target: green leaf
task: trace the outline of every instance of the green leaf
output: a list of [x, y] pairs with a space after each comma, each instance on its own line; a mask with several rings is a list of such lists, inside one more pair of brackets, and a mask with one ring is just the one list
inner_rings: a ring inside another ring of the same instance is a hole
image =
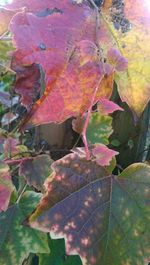
[[49, 254], [39, 254], [39, 265], [82, 265], [82, 263], [80, 257], [76, 255], [72, 256], [67, 256], [66, 253], [65, 247], [65, 243], [64, 239], [53, 240], [51, 238], [49, 244], [51, 253]]
[[88, 126], [87, 133], [87, 138], [89, 142], [89, 144], [101, 143], [106, 145], [109, 143], [108, 139], [109, 137], [112, 133], [113, 132], [112, 127], [112, 118], [108, 116], [103, 116], [98, 113], [92, 113], [90, 121]]
[[28, 257], [29, 253], [48, 253], [49, 251], [46, 234], [43, 233], [24, 226], [22, 223], [26, 216], [33, 211], [34, 208], [38, 203], [41, 196], [34, 192], [25, 192], [19, 203], [12, 206], [4, 213], [0, 213], [0, 265], [22, 265], [23, 260]]

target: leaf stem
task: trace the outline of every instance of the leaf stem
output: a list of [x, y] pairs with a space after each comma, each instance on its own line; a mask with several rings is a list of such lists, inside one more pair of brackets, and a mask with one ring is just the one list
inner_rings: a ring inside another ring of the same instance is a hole
[[12, 159], [5, 159], [4, 162], [11, 166], [21, 163], [22, 161], [28, 159], [26, 158], [22, 158], [20, 159], [16, 159], [18, 160]]
[[86, 157], [88, 161], [90, 158], [90, 154], [88, 146], [87, 138], [86, 135], [87, 129], [89, 122], [91, 113], [95, 98], [101, 82], [103, 78], [103, 74], [102, 76], [99, 80], [97, 85], [94, 91], [91, 101], [90, 106], [88, 110], [87, 115], [83, 129], [82, 134], [83, 144], [84, 142]]

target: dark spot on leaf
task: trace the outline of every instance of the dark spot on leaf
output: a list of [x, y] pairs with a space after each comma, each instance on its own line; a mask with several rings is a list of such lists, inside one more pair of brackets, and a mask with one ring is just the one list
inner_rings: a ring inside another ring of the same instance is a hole
[[40, 43], [39, 48], [42, 50], [46, 50], [46, 45], [44, 43]]
[[47, 8], [46, 9], [41, 11], [36, 14], [38, 17], [45, 17], [53, 14], [54, 13], [58, 13], [62, 14], [63, 12], [63, 11], [55, 7], [56, 8], [51, 9]]

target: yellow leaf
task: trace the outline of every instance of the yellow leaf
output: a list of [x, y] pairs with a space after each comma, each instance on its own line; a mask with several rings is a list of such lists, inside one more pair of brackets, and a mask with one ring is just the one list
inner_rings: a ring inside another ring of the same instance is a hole
[[[147, 0], [142, 1], [138, 0], [133, 1], [125, 0], [124, 3], [125, 5], [124, 10], [127, 20], [128, 18], [131, 25], [131, 29], [125, 33], [120, 32], [120, 31], [115, 29], [112, 23], [110, 23], [110, 16], [109, 18], [105, 16], [107, 11], [103, 16], [104, 23], [108, 25], [108, 29], [112, 34], [112, 36], [115, 42], [122, 54], [128, 61], [128, 68], [126, 72], [119, 72], [116, 79], [118, 86], [119, 93], [123, 101], [126, 101], [127, 103], [137, 116], [141, 115], [145, 107], [150, 99], [150, 10], [146, 4], [148, 4]], [[110, 1], [108, 0], [108, 4]], [[150, 8], [150, 2], [149, 5]]]
[[12, 18], [16, 12], [16, 11], [9, 10], [5, 8], [1, 7], [0, 10], [0, 36], [1, 36], [7, 32], [8, 30], [9, 24]]

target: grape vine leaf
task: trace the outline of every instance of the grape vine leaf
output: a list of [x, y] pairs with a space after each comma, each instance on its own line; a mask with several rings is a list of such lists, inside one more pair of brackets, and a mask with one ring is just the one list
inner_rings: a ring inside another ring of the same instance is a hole
[[[114, 67], [108, 64], [104, 64], [99, 61], [98, 50], [95, 44], [95, 11], [85, 4], [78, 5], [70, 1], [63, 1], [59, 7], [57, 0], [46, 2], [48, 8], [61, 9], [62, 12], [55, 12], [46, 16], [39, 16], [35, 13], [21, 12], [14, 16], [10, 26], [10, 29], [13, 34], [16, 48], [15, 54], [23, 65], [40, 64], [44, 70], [46, 87], [44, 93], [38, 101], [34, 105], [25, 122], [32, 125], [37, 125], [42, 123], [57, 122], [61, 122], [72, 116], [76, 116], [88, 109], [91, 101], [91, 97], [97, 85], [100, 83], [98, 92], [95, 99], [94, 103], [102, 97], [109, 98], [111, 94], [113, 85]], [[25, 38], [30, 39], [30, 42], [26, 42]], [[101, 78], [101, 83], [99, 82]]]
[[100, 100], [97, 105], [98, 111], [99, 111], [101, 115], [107, 115], [112, 113], [118, 110], [123, 111], [123, 108], [122, 108], [117, 104], [109, 100], [105, 99], [100, 99]]
[[101, 143], [105, 145], [109, 144], [109, 140], [108, 140], [110, 135], [111, 135], [113, 131], [112, 126], [112, 118], [109, 116], [105, 116], [101, 115], [98, 113], [92, 113], [91, 116], [88, 126], [87, 131], [87, 137], [89, 144], [92, 144]]
[[[112, 126], [112, 119], [110, 116], [102, 115], [97, 112], [93, 113], [92, 113], [90, 118], [87, 130], [87, 137], [89, 144], [102, 143], [106, 145], [109, 143], [108, 137], [111, 135], [113, 131]], [[81, 116], [79, 116], [72, 121], [72, 126], [73, 130], [80, 134], [82, 133], [86, 118], [87, 115], [85, 114]]]
[[17, 145], [19, 144], [19, 140], [14, 138], [15, 137], [8, 137], [5, 141], [3, 146], [4, 150], [4, 154], [5, 158], [9, 158], [14, 154], [17, 152]]
[[11, 176], [9, 170], [10, 170], [8, 165], [5, 163], [1, 161], [0, 162], [0, 212], [2, 211], [6, 211], [8, 207], [11, 195], [14, 189], [13, 182], [12, 184]]
[[23, 226], [22, 222], [27, 215], [32, 212], [32, 211], [39, 201], [41, 195], [36, 193], [28, 191], [22, 197], [19, 203], [17, 203], [8, 208], [6, 212], [0, 214], [0, 265], [11, 265], [13, 264], [22, 265], [23, 260], [28, 257], [29, 253], [48, 253], [49, 249], [46, 234]]
[[108, 147], [103, 144], [99, 143], [98, 144], [97, 143], [93, 149], [92, 148], [92, 153], [93, 155], [96, 159], [96, 161], [99, 165], [104, 166], [109, 166], [110, 164], [110, 163], [115, 156], [119, 154], [118, 152], [108, 148]]
[[108, 7], [113, 2], [109, 0], [105, 0], [105, 4], [102, 18], [103, 22], [108, 25], [108, 29], [111, 34], [113, 39], [121, 53], [128, 61], [128, 67], [126, 71], [117, 73], [116, 80], [118, 87], [119, 93], [122, 100], [127, 102], [129, 106], [134, 112], [139, 117], [150, 99], [150, 62], [149, 58], [150, 50], [149, 40], [150, 34], [150, 13], [148, 5], [149, 5], [148, 1], [143, 1], [137, 0], [133, 1], [127, 0], [124, 1], [124, 14], [126, 21], [130, 22], [130, 29], [123, 33], [120, 31], [115, 29], [111, 22], [113, 17], [117, 17], [117, 12], [116, 8], [109, 9], [106, 8], [108, 2]]
[[33, 158], [28, 158], [22, 161], [19, 168], [19, 174], [20, 176], [24, 176], [27, 181], [28, 185], [35, 187], [38, 191], [43, 191], [43, 185], [45, 180], [51, 173], [51, 165], [52, 161], [48, 155], [40, 155]]
[[22, 105], [24, 105], [28, 111], [32, 108], [32, 106], [39, 96], [41, 91], [41, 84], [40, 69], [38, 65], [34, 64], [29, 65], [25, 66], [20, 63], [20, 58], [18, 58], [17, 53], [16, 55], [14, 51], [11, 63], [11, 67], [16, 73], [15, 88], [15, 92], [19, 94], [21, 97], [21, 101]]
[[131, 165], [118, 176], [111, 176], [103, 175], [102, 170], [99, 174], [97, 165], [93, 162], [84, 160], [83, 156], [77, 158], [77, 154], [71, 154], [54, 163], [53, 169], [55, 170], [53, 178], [49, 179], [47, 183], [47, 192], [36, 209], [25, 222], [32, 227], [43, 231], [50, 232], [52, 238], [57, 238], [64, 237], [66, 241], [66, 249], [68, 254], [79, 254], [84, 265], [100, 264], [107, 265], [119, 265], [136, 264], [143, 265], [145, 260], [150, 254], [149, 236], [150, 226], [150, 167], [145, 164], [139, 163]]
[[0, 22], [1, 20], [0, 27], [0, 37], [2, 37], [8, 30], [9, 24], [12, 18], [16, 12], [12, 10], [10, 10], [0, 6]]

